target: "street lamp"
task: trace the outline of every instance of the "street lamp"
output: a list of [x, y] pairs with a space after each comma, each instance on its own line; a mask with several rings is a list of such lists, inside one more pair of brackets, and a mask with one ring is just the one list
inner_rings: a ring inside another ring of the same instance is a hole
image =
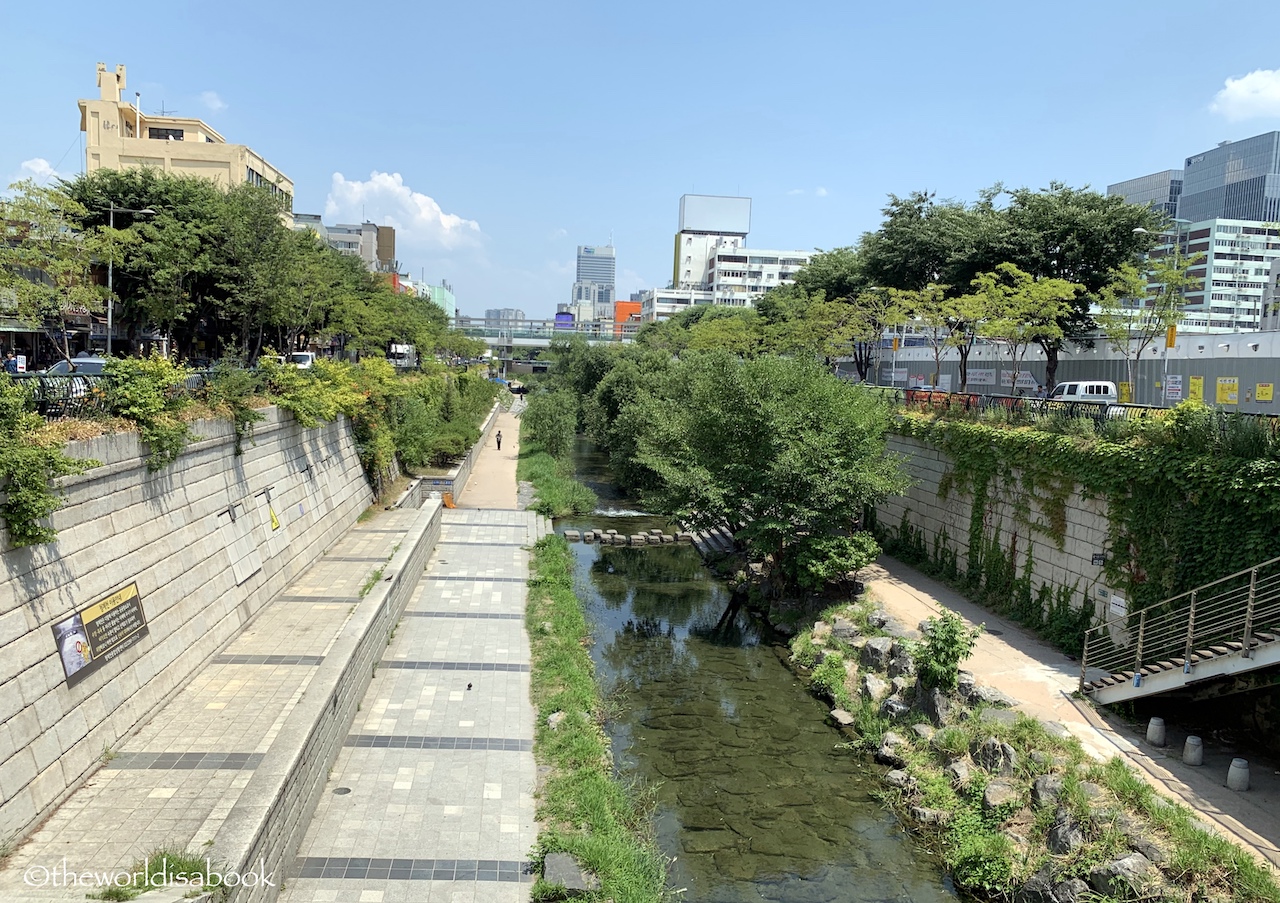
[[[112, 354], [113, 320], [113, 266], [114, 242], [109, 250], [107, 316], [106, 355], [109, 359]], [[114, 231], [114, 212], [130, 213], [136, 215], [155, 215], [156, 211], [150, 208], [137, 209], [117, 207], [112, 202], [109, 206], [109, 228]]]
[[[1167, 407], [1169, 401], [1168, 378], [1169, 354], [1170, 348], [1167, 337], [1163, 357], [1163, 372], [1161, 386], [1160, 407]], [[1173, 238], [1172, 245], [1174, 256], [1174, 266], [1178, 266], [1180, 259], [1181, 231], [1180, 226], [1184, 224], [1190, 225], [1190, 220], [1175, 218], [1169, 219], [1174, 228], [1172, 234]], [[1152, 234], [1143, 227], [1137, 227], [1132, 230], [1136, 234]], [[1182, 299], [1180, 294], [1178, 308], [1182, 308]]]

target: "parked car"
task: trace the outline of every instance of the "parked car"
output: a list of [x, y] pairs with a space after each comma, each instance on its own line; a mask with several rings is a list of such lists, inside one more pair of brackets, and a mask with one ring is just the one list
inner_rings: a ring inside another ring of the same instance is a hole
[[87, 375], [103, 375], [107, 359], [100, 357], [77, 357], [70, 361], [60, 360], [48, 368], [39, 372], [48, 375], [68, 375], [72, 374]]
[[289, 355], [288, 363], [300, 369], [309, 369], [313, 366], [316, 356], [314, 352], [294, 352]]
[[1069, 381], [1057, 384], [1049, 397], [1049, 401], [1103, 404], [1118, 404], [1118, 393], [1116, 383], [1108, 381]]

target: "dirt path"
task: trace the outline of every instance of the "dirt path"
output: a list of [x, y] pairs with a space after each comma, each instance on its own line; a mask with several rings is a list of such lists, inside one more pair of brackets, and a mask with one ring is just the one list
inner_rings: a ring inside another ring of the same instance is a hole
[[[475, 463], [466, 487], [455, 501], [459, 508], [480, 508], [513, 510], [517, 508], [516, 464], [519, 451], [519, 413], [524, 407], [518, 399], [510, 410], [499, 414], [495, 427]], [[501, 431], [501, 451], [497, 447], [496, 436]]]

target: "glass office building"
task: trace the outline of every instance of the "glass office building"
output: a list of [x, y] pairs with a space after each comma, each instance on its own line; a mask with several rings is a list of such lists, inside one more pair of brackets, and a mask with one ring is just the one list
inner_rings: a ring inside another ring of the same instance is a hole
[[1122, 196], [1129, 204], [1150, 205], [1165, 213], [1172, 218], [1177, 216], [1178, 202], [1183, 189], [1183, 172], [1179, 170], [1167, 170], [1107, 186], [1107, 196]]
[[1178, 216], [1183, 219], [1198, 222], [1217, 218], [1271, 222], [1280, 220], [1280, 131], [1273, 131], [1240, 141], [1224, 142], [1217, 147], [1186, 159]]

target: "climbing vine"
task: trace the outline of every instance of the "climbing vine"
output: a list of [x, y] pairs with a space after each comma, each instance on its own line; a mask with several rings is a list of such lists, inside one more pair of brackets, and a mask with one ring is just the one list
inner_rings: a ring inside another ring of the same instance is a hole
[[[959, 576], [965, 588], [1015, 605], [1018, 536], [1043, 535], [1062, 548], [1066, 540], [1067, 503], [1073, 492], [1107, 501], [1109, 521], [1105, 575], [1111, 585], [1124, 591], [1135, 607], [1154, 603], [1275, 556], [1275, 525], [1280, 517], [1280, 444], [1255, 420], [1225, 415], [1195, 403], [1184, 403], [1163, 416], [1136, 422], [1073, 423], [1069, 431], [905, 413], [894, 426], [898, 432], [943, 450], [953, 465], [940, 482], [939, 497], [962, 493], [972, 500], [965, 574]], [[1009, 549], [1000, 547], [1001, 525], [987, 522], [999, 507], [1012, 514]], [[900, 527], [892, 545], [921, 548], [927, 540], [906, 535]], [[1055, 597], [1066, 588], [1039, 589]], [[1025, 597], [1032, 593], [1029, 585], [1020, 590]]]

